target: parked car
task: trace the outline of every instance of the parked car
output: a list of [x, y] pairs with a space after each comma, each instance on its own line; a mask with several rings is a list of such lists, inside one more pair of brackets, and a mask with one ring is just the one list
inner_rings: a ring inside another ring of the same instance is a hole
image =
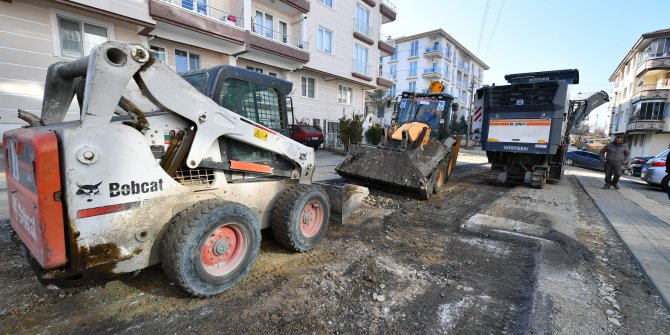
[[642, 169], [646, 162], [652, 158], [653, 157], [650, 156], [646, 157], [635, 157], [630, 160], [630, 163], [628, 167], [628, 172], [631, 176], [635, 176], [637, 177], [641, 176]]
[[565, 164], [570, 165], [595, 169], [600, 171], [604, 171], [604, 162], [600, 160], [599, 155], [591, 152], [580, 150], [567, 151], [566, 157]]
[[668, 191], [670, 180], [670, 175], [666, 171], [666, 163], [669, 152], [670, 154], [670, 149], [666, 149], [646, 162], [642, 169], [641, 179], [652, 185], [658, 185], [662, 187], [664, 191]]
[[322, 132], [315, 127], [311, 126], [297, 124], [289, 126], [290, 138], [305, 145], [312, 147], [316, 150], [324, 141], [324, 137]]

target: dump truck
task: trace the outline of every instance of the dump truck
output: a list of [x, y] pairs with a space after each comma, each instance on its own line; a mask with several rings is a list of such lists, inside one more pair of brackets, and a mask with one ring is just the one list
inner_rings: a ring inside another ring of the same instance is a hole
[[489, 172], [489, 180], [496, 184], [506, 183], [508, 179], [522, 180], [536, 188], [542, 188], [548, 179], [559, 180], [563, 178], [565, 167], [565, 156], [569, 147], [571, 130], [585, 119], [591, 111], [609, 100], [608, 94], [603, 91], [592, 93], [580, 93], [574, 100], [570, 100], [569, 84], [579, 84], [579, 72], [575, 69], [512, 74], [504, 76], [510, 85], [494, 86], [486, 86], [475, 91], [474, 110], [482, 112], [481, 135], [481, 146], [486, 152], [491, 168]]
[[[200, 87], [196, 77], [186, 80], [155, 58], [143, 45], [107, 42], [92, 49], [90, 55], [74, 61], [55, 63], [48, 68], [41, 116], [19, 111], [30, 126], [6, 132], [3, 137], [12, 237], [24, 250], [38, 277], [44, 284], [85, 281], [138, 271], [159, 262], [169, 280], [190, 294], [201, 297], [222, 293], [240, 281], [249, 271], [258, 256], [262, 229], [270, 227], [277, 242], [293, 251], [304, 252], [314, 248], [322, 239], [333, 216], [343, 221], [367, 194], [367, 189], [354, 185], [339, 187], [314, 184], [312, 178], [315, 168], [314, 150], [286, 137], [285, 95], [292, 89], [290, 82], [250, 73], [246, 70], [222, 67], [207, 71], [202, 77], [212, 76], [216, 85]], [[74, 97], [79, 101], [80, 117], [73, 121], [63, 121]]]
[[454, 102], [454, 96], [441, 92], [445, 87], [440, 83], [435, 83], [430, 85], [430, 93], [402, 92], [395, 104], [395, 116], [391, 128], [382, 130], [381, 143], [378, 145], [353, 145], [344, 159], [335, 169], [338, 174], [345, 178], [359, 183], [393, 192], [413, 195], [425, 199], [430, 198], [432, 194], [437, 194], [449, 178], [455, 165], [460, 145], [460, 137], [450, 133], [450, 124], [455, 121], [454, 114], [458, 107]]

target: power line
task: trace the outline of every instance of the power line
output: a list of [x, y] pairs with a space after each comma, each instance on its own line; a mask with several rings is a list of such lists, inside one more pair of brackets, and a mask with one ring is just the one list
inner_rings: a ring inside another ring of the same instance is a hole
[[481, 25], [479, 38], [477, 47], [477, 51], [476, 54], [479, 54], [481, 44], [484, 30], [487, 18], [488, 11], [490, 6], [490, 0], [487, 0], [486, 6], [484, 14], [482, 21], [482, 25]]
[[487, 46], [485, 54], [488, 54], [488, 50], [489, 51], [496, 32], [497, 26], [498, 26], [505, 3], [505, 0], [502, 0], [502, 4], [501, 5], [497, 16], [496, 21], [494, 25], [493, 30], [490, 37], [489, 42]]

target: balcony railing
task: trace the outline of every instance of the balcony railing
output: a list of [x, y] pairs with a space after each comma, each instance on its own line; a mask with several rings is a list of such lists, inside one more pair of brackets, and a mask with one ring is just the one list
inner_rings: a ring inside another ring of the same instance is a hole
[[261, 25], [262, 24], [256, 24], [252, 18], [252, 33], [253, 33], [259, 36], [292, 46], [293, 47], [301, 49], [309, 50], [309, 44], [301, 39], [292, 36], [284, 32], [279, 31], [270, 29]]
[[439, 45], [434, 45], [429, 47], [425, 47], [424, 52], [424, 54], [443, 54], [444, 52], [444, 51], [441, 45], [437, 44]]
[[647, 71], [657, 69], [670, 69], [670, 55], [667, 56], [650, 58], [643, 59], [638, 65], [636, 69], [636, 76], [640, 75]]
[[354, 31], [359, 33], [371, 39], [373, 38], [374, 32], [372, 26], [369, 25], [369, 22], [363, 21], [365, 20], [354, 19]]
[[362, 62], [354, 60], [352, 62], [352, 71], [355, 73], [361, 74], [366, 76], [370, 76], [372, 66], [367, 64], [367, 62]]
[[392, 40], [391, 36], [385, 35], [381, 33], [379, 33], [379, 37], [380, 41], [383, 41], [388, 44], [392, 46], [395, 46], [395, 42]]
[[395, 76], [392, 74], [388, 72], [384, 72], [381, 68], [378, 72], [377, 77], [380, 78], [386, 79], [391, 81], [395, 80]]
[[626, 131], [659, 131], [663, 130], [664, 123], [664, 119], [662, 115], [658, 115], [651, 118], [643, 118], [646, 117], [652, 117], [650, 116], [646, 115], [641, 117], [632, 117], [626, 125]]
[[643, 85], [635, 87], [631, 100], [631, 103], [635, 103], [641, 100], [654, 100], [652, 99], [667, 100], [670, 95], [670, 85]]
[[441, 72], [441, 68], [439, 67], [434, 67], [430, 68], [427, 68], [423, 69], [423, 72], [424, 74], [429, 73], [439, 73]]
[[222, 22], [222, 23], [241, 28], [244, 28], [244, 22], [241, 15], [236, 15], [205, 4], [200, 3], [195, 0], [158, 0], [160, 1], [178, 7], [183, 10], [215, 20]]
[[383, 0], [380, 2], [393, 10], [393, 11], [397, 11], [396, 5], [391, 2], [388, 0]]

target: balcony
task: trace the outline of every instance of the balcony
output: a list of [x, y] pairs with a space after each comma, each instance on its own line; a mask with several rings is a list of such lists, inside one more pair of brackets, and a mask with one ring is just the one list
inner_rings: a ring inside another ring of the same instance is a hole
[[445, 50], [445, 52], [444, 56], [447, 61], [452, 62], [452, 61], [451, 57], [452, 59], [453, 53], [449, 50]]
[[663, 116], [661, 115], [639, 115], [641, 116], [636, 116], [630, 119], [626, 126], [626, 132], [643, 132], [647, 131], [651, 132], [662, 131], [664, 123]]
[[154, 0], [150, 2], [150, 15], [156, 20], [160, 22], [165, 22], [179, 27], [198, 32], [240, 45], [245, 43], [247, 34], [244, 29], [244, 22], [241, 15], [228, 12], [190, 0]]
[[379, 7], [382, 18], [382, 24], [392, 22], [396, 20], [396, 14], [397, 10], [395, 5], [388, 0], [382, 0]]
[[656, 58], [650, 58], [645, 60], [640, 63], [636, 69], [636, 77], [639, 77], [651, 71], [662, 71], [670, 69], [670, 56], [666, 57]]
[[423, 71], [422, 78], [429, 79], [441, 79], [442, 77], [442, 73], [441, 75], [442, 69], [439, 67], [434, 67], [430, 68], [427, 68], [423, 69]]
[[634, 93], [631, 99], [631, 103], [635, 103], [644, 100], [667, 100], [670, 95], [670, 86], [652, 85], [644, 85], [635, 87]]
[[368, 81], [372, 81], [372, 66], [368, 65], [367, 62], [362, 62], [354, 60], [352, 62], [352, 76], [361, 79]]
[[380, 69], [377, 76], [376, 82], [378, 86], [381, 86], [385, 88], [389, 88], [392, 87], [393, 83], [393, 78], [391, 74], [390, 73], [386, 73], [384, 72]]
[[354, 29], [353, 36], [358, 39], [370, 45], [374, 45], [373, 34], [373, 28], [369, 24], [369, 23], [363, 20], [354, 19]]
[[391, 38], [379, 33], [378, 49], [379, 48], [381, 57], [390, 56], [394, 54], [395, 52], [395, 48], [391, 43]]
[[[280, 0], [280, 2], [288, 7], [286, 11], [287, 13], [294, 14], [301, 13], [306, 14], [310, 12], [310, 4], [309, 0]], [[294, 12], [293, 12], [289, 9], [293, 9]]]
[[430, 47], [425, 47], [424, 51], [423, 56], [429, 58], [440, 57], [438, 58], [444, 57], [444, 52], [442, 46], [438, 44], [439, 45], [434, 45]]

